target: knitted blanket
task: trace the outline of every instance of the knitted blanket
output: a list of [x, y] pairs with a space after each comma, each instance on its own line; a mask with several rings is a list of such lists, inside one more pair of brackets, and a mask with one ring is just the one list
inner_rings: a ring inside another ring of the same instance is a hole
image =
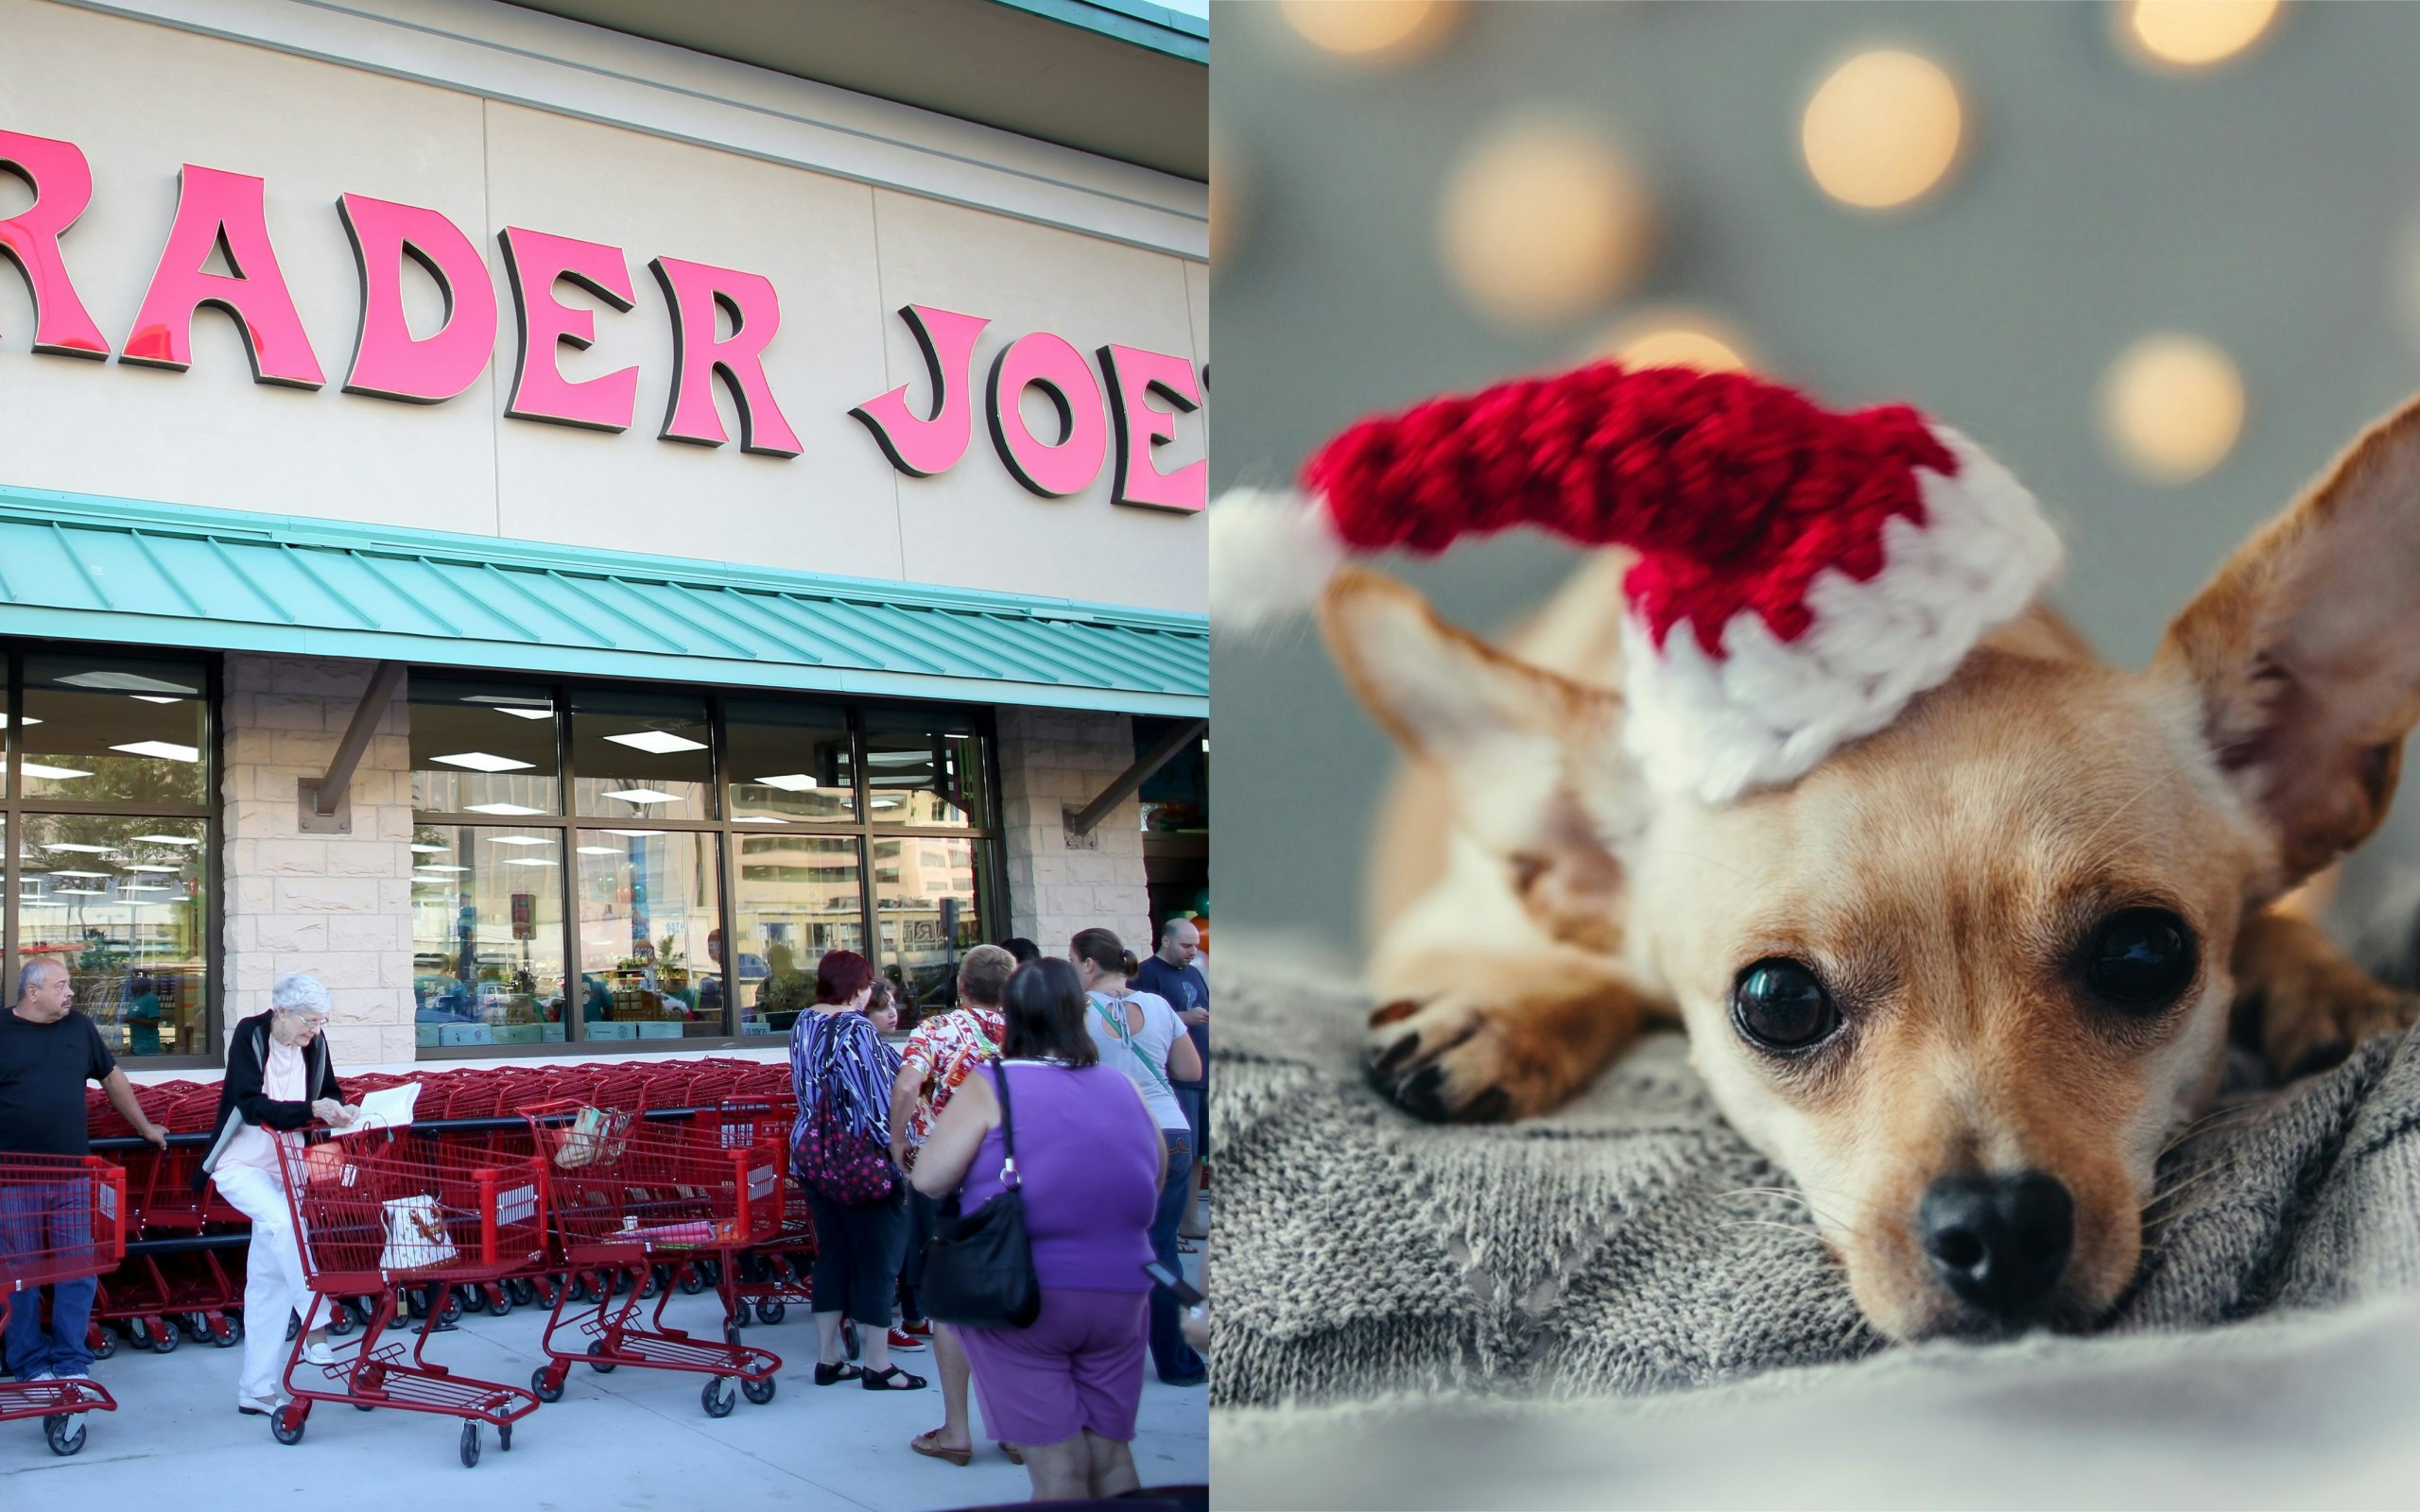
[[[1514, 1125], [1429, 1126], [1392, 1109], [1362, 1083], [1358, 1060], [1368, 1003], [1344, 990], [1256, 980], [1223, 964], [1251, 954], [1232, 947], [1219, 952], [1213, 1082], [1219, 1238], [1213, 1395], [1224, 1434], [1254, 1418], [1236, 1409], [1316, 1407], [1377, 1400], [1631, 1398], [1715, 1386], [1786, 1368], [1903, 1355], [1868, 1329], [1795, 1202], [1752, 1190], [1789, 1184], [1720, 1119], [1671, 1034], [1650, 1038], [1570, 1108]], [[2276, 1090], [2238, 1087], [2163, 1164], [2142, 1275], [2102, 1336], [2125, 1339], [2385, 1297], [2420, 1282], [2420, 1053], [2406, 1040], [2365, 1043], [2343, 1066]], [[2038, 1343], [1943, 1347], [1975, 1362]]]

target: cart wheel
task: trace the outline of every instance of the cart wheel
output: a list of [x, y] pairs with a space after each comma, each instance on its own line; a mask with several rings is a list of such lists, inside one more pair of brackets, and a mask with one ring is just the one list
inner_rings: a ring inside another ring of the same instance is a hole
[[508, 1422], [497, 1426], [497, 1435], [499, 1449], [508, 1452], [511, 1450], [512, 1425]]
[[365, 1402], [354, 1402], [352, 1404], [357, 1412], [367, 1413], [374, 1410], [373, 1404]]
[[160, 1319], [153, 1344], [154, 1351], [163, 1354], [175, 1351], [182, 1340], [178, 1329]]
[[426, 1316], [428, 1293], [423, 1288], [406, 1288], [402, 1292], [403, 1311], [412, 1319], [419, 1319]]
[[489, 1301], [482, 1288], [474, 1286], [459, 1294], [449, 1294], [449, 1311], [458, 1318], [463, 1313], [480, 1314], [488, 1311]]
[[[596, 1372], [603, 1374], [611, 1374], [617, 1366], [617, 1363], [608, 1362], [593, 1358], [589, 1362]], [[596, 1340], [590, 1343], [587, 1348], [587, 1353], [593, 1357], [604, 1353], [604, 1341]]]
[[531, 1379], [531, 1392], [541, 1402], [549, 1403], [560, 1401], [564, 1394], [564, 1385], [560, 1380], [554, 1379], [554, 1366], [542, 1366], [533, 1372]]
[[224, 1314], [218, 1320], [221, 1327], [213, 1331], [213, 1341], [217, 1348], [225, 1349], [233, 1347], [243, 1341], [244, 1330], [242, 1319], [233, 1314]]
[[463, 1300], [449, 1289], [439, 1319], [442, 1325], [451, 1325], [458, 1323], [463, 1313]]
[[509, 1289], [500, 1289], [497, 1296], [485, 1299], [487, 1312], [490, 1316], [500, 1318], [508, 1315], [514, 1311], [516, 1303]]
[[462, 1430], [459, 1452], [461, 1462], [466, 1469], [475, 1467], [480, 1457], [480, 1446], [477, 1423], [465, 1421]]
[[533, 1305], [538, 1299], [537, 1289], [531, 1280], [517, 1278], [506, 1282], [506, 1290], [515, 1306], [526, 1307]]
[[596, 1299], [596, 1295], [592, 1290], [584, 1273], [571, 1278], [566, 1284], [565, 1291], [571, 1301], [577, 1305]]
[[86, 1428], [79, 1414], [61, 1414], [45, 1417], [43, 1422], [48, 1445], [54, 1454], [63, 1456], [75, 1455], [86, 1442]]
[[352, 1307], [339, 1299], [331, 1303], [325, 1329], [332, 1336], [344, 1337], [354, 1332], [357, 1322]]
[[660, 1292], [662, 1280], [660, 1268], [649, 1268], [639, 1284], [638, 1295], [642, 1300], [653, 1298]]
[[760, 1381], [742, 1381], [741, 1391], [750, 1402], [760, 1405], [769, 1402], [776, 1394], [776, 1380], [769, 1376]]
[[729, 1416], [735, 1408], [737, 1397], [730, 1388], [734, 1378], [717, 1376], [709, 1379], [701, 1392], [701, 1403], [709, 1418], [719, 1418]]
[[786, 1311], [786, 1304], [778, 1301], [761, 1300], [755, 1306], [755, 1315], [759, 1322], [768, 1325], [777, 1324], [784, 1320]]
[[270, 1426], [273, 1437], [281, 1444], [291, 1446], [299, 1443], [303, 1436], [306, 1419], [294, 1404], [289, 1404], [273, 1415]]
[[845, 1320], [841, 1331], [847, 1357], [852, 1360], [860, 1358], [861, 1347], [858, 1329], [854, 1319]]
[[700, 1264], [684, 1267], [678, 1285], [683, 1295], [694, 1296], [703, 1292], [708, 1283]]
[[118, 1348], [118, 1339], [114, 1331], [105, 1328], [100, 1331], [98, 1339], [94, 1348], [95, 1357], [99, 1360], [106, 1360], [116, 1354]]

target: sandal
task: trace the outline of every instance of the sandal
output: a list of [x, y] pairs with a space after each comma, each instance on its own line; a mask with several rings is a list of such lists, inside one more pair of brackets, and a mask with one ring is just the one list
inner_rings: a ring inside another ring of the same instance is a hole
[[913, 1390], [925, 1388], [928, 1383], [924, 1378], [909, 1374], [895, 1364], [880, 1373], [859, 1370], [861, 1388], [871, 1391]]
[[945, 1460], [962, 1468], [971, 1465], [972, 1452], [971, 1447], [955, 1449], [939, 1445], [936, 1440], [941, 1430], [937, 1429], [916, 1436], [910, 1443], [911, 1450], [920, 1454]]
[[1013, 1465], [1021, 1466], [1025, 1464], [1024, 1454], [1016, 1446], [1005, 1441], [995, 1441], [995, 1445]]
[[864, 1373], [859, 1366], [844, 1362], [827, 1364], [819, 1362], [815, 1368], [814, 1381], [818, 1386], [828, 1386], [844, 1381], [860, 1378]]

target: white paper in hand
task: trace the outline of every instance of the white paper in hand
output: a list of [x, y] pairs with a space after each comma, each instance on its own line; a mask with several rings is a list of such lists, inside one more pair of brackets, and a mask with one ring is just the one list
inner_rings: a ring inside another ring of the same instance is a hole
[[336, 1128], [333, 1133], [340, 1137], [372, 1129], [410, 1124], [421, 1088], [416, 1082], [372, 1091], [364, 1096], [359, 1104], [360, 1113], [353, 1124]]

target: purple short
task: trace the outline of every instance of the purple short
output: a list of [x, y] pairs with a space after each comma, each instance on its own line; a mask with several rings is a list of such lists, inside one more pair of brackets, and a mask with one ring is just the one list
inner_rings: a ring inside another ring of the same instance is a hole
[[970, 1362], [986, 1436], [1021, 1445], [1051, 1445], [1087, 1429], [1105, 1439], [1132, 1441], [1145, 1366], [1148, 1293], [1044, 1287], [1040, 1317], [1025, 1330], [952, 1326]]

